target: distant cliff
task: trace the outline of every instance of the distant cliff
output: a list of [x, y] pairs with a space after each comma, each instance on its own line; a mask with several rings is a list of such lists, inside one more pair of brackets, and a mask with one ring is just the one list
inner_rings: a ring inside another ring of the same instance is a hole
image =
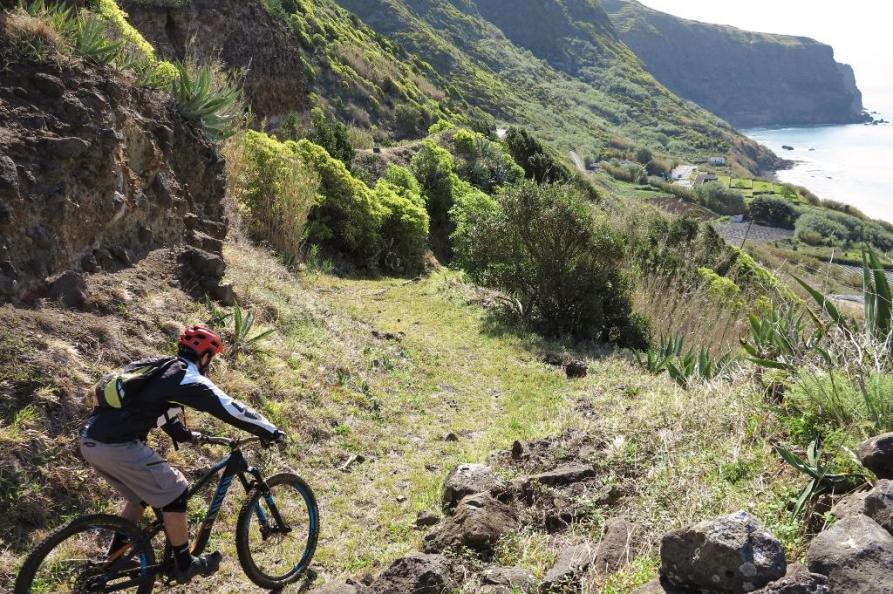
[[739, 127], [835, 124], [867, 121], [852, 67], [835, 62], [833, 48], [808, 38], [747, 32], [732, 27], [708, 24], [680, 18], [653, 10], [633, 0], [603, 0], [602, 4], [611, 17], [618, 32], [654, 76], [672, 91], [699, 104]]

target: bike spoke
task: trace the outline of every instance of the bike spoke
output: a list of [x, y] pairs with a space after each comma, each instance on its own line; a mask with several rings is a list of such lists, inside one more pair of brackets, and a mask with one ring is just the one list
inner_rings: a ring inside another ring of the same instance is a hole
[[134, 592], [138, 586], [152, 577], [140, 561], [140, 557], [133, 551], [129, 551], [113, 562], [106, 561], [106, 553], [115, 531], [108, 529], [95, 528], [86, 530], [72, 535], [51, 550], [38, 567], [31, 583], [30, 594], [99, 594], [109, 592]]
[[302, 563], [309, 535], [309, 519], [307, 506], [301, 494], [288, 484], [273, 486], [269, 495], [260, 497], [255, 505], [250, 526], [248, 543], [253, 561], [262, 572], [270, 576], [282, 576], [292, 572], [296, 566]]

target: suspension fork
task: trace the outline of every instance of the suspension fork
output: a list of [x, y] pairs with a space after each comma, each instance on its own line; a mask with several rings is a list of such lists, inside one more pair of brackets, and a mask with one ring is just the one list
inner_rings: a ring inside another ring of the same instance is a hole
[[253, 489], [257, 489], [266, 503], [268, 509], [274, 520], [274, 525], [271, 526], [268, 518], [259, 501], [254, 505], [254, 511], [257, 516], [261, 526], [262, 537], [265, 538], [274, 533], [281, 533], [286, 534], [291, 532], [291, 528], [282, 517], [276, 505], [270, 489], [260, 471], [254, 467], [249, 467], [247, 473], [251, 475], [253, 480], [249, 482], [242, 473], [240, 476], [241, 481], [246, 490], [246, 493]]

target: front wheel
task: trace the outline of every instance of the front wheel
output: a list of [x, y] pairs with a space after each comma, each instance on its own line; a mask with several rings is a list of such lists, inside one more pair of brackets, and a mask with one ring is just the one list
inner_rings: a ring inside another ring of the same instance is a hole
[[289, 473], [282, 473], [270, 477], [266, 482], [270, 492], [263, 492], [260, 488], [253, 489], [239, 514], [236, 533], [237, 554], [242, 567], [249, 579], [260, 587], [272, 590], [279, 589], [298, 580], [309, 565], [316, 548], [319, 529], [319, 517], [317, 505], [312, 490], [299, 476]]
[[[102, 514], [81, 517], [52, 533], [38, 545], [25, 561], [15, 582], [14, 594], [103, 594], [114, 592], [133, 594], [150, 594], [153, 589], [156, 570], [153, 551], [144, 534], [136, 525], [120, 517]], [[116, 532], [124, 535], [130, 544], [111, 552], [109, 547]]]

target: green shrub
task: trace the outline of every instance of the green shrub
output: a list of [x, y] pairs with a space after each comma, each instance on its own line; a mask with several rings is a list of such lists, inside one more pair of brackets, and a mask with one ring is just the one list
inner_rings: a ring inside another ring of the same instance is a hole
[[647, 148], [643, 147], [636, 150], [635, 160], [641, 164], [646, 165], [653, 160], [653, 153]]
[[446, 220], [448, 213], [454, 202], [454, 187], [458, 184], [459, 179], [455, 172], [455, 165], [451, 154], [445, 149], [439, 146], [430, 140], [426, 140], [421, 149], [413, 158], [411, 162], [411, 170], [421, 186], [432, 221], [440, 222]]
[[742, 306], [741, 289], [733, 280], [718, 274], [713, 270], [707, 267], [699, 267], [698, 272], [699, 276], [705, 281], [708, 294], [712, 299], [729, 307], [736, 308]]
[[319, 108], [314, 108], [311, 112], [312, 129], [307, 138], [312, 142], [326, 149], [331, 156], [342, 161], [349, 166], [355, 156], [355, 151], [350, 141], [348, 127], [344, 124], [331, 119]]
[[844, 213], [827, 210], [812, 210], [803, 214], [797, 221], [795, 228], [795, 237], [800, 240], [811, 245], [851, 245], [865, 243], [884, 252], [893, 249], [893, 234], [876, 221], [866, 220]]
[[318, 176], [301, 160], [294, 142], [281, 143], [262, 133], [250, 131], [230, 140], [225, 147], [225, 156], [227, 160], [229, 193], [235, 200], [249, 233], [254, 239], [266, 242], [289, 262], [295, 262], [301, 259], [306, 238], [306, 226], [308, 217], [317, 200]]
[[451, 212], [457, 228], [453, 235], [456, 261], [479, 284], [503, 291], [516, 301], [519, 312], [547, 335], [571, 335], [582, 338], [618, 341], [635, 337], [637, 333], [626, 332], [631, 323], [628, 283], [621, 270], [623, 243], [621, 237], [603, 220], [596, 222], [592, 209], [584, 195], [571, 185], [538, 185], [530, 180], [499, 191], [495, 200], [475, 195], [463, 197]]
[[735, 215], [742, 214], [746, 211], [746, 207], [743, 195], [737, 192], [726, 189], [723, 185], [717, 182], [711, 182], [700, 186], [695, 189], [695, 194], [699, 203], [705, 207], [721, 215]]
[[511, 127], [506, 134], [505, 141], [512, 159], [523, 169], [527, 178], [532, 179], [539, 183], [566, 183], [572, 179], [572, 173], [565, 165], [560, 162], [556, 154], [523, 128]]
[[518, 166], [502, 144], [493, 141], [481, 134], [467, 129], [459, 129], [452, 136], [452, 144], [455, 148], [457, 158], [456, 169], [460, 177], [480, 189], [491, 194], [497, 187], [512, 184], [524, 177], [525, 173], [523, 169]]
[[304, 139], [296, 143], [297, 152], [305, 162], [316, 171], [320, 178], [319, 203], [310, 216], [309, 239], [314, 243], [319, 243], [342, 253], [358, 257], [369, 266], [377, 262], [383, 248], [379, 231], [388, 211], [377, 201], [373, 192], [362, 182], [352, 176], [343, 162], [334, 158], [322, 147]]
[[429, 220], [421, 197], [403, 171], [391, 172], [391, 180], [381, 180], [373, 190], [351, 175], [344, 163], [330, 156], [325, 149], [305, 139], [293, 144], [301, 158], [319, 174], [320, 182], [318, 205], [310, 213], [308, 235], [311, 242], [321, 244], [352, 259], [359, 264], [371, 268], [383, 267], [394, 272], [413, 272], [421, 268], [429, 227]]
[[387, 270], [400, 273], [412, 273], [420, 270], [423, 262], [429, 229], [429, 218], [420, 195], [383, 179], [378, 181], [374, 190], [377, 201], [387, 210], [380, 231], [384, 244], [381, 262]]
[[752, 200], [748, 206], [747, 213], [748, 219], [760, 224], [789, 229], [794, 229], [795, 222], [799, 218], [800, 213], [796, 207], [787, 200], [770, 196], [758, 196]]

